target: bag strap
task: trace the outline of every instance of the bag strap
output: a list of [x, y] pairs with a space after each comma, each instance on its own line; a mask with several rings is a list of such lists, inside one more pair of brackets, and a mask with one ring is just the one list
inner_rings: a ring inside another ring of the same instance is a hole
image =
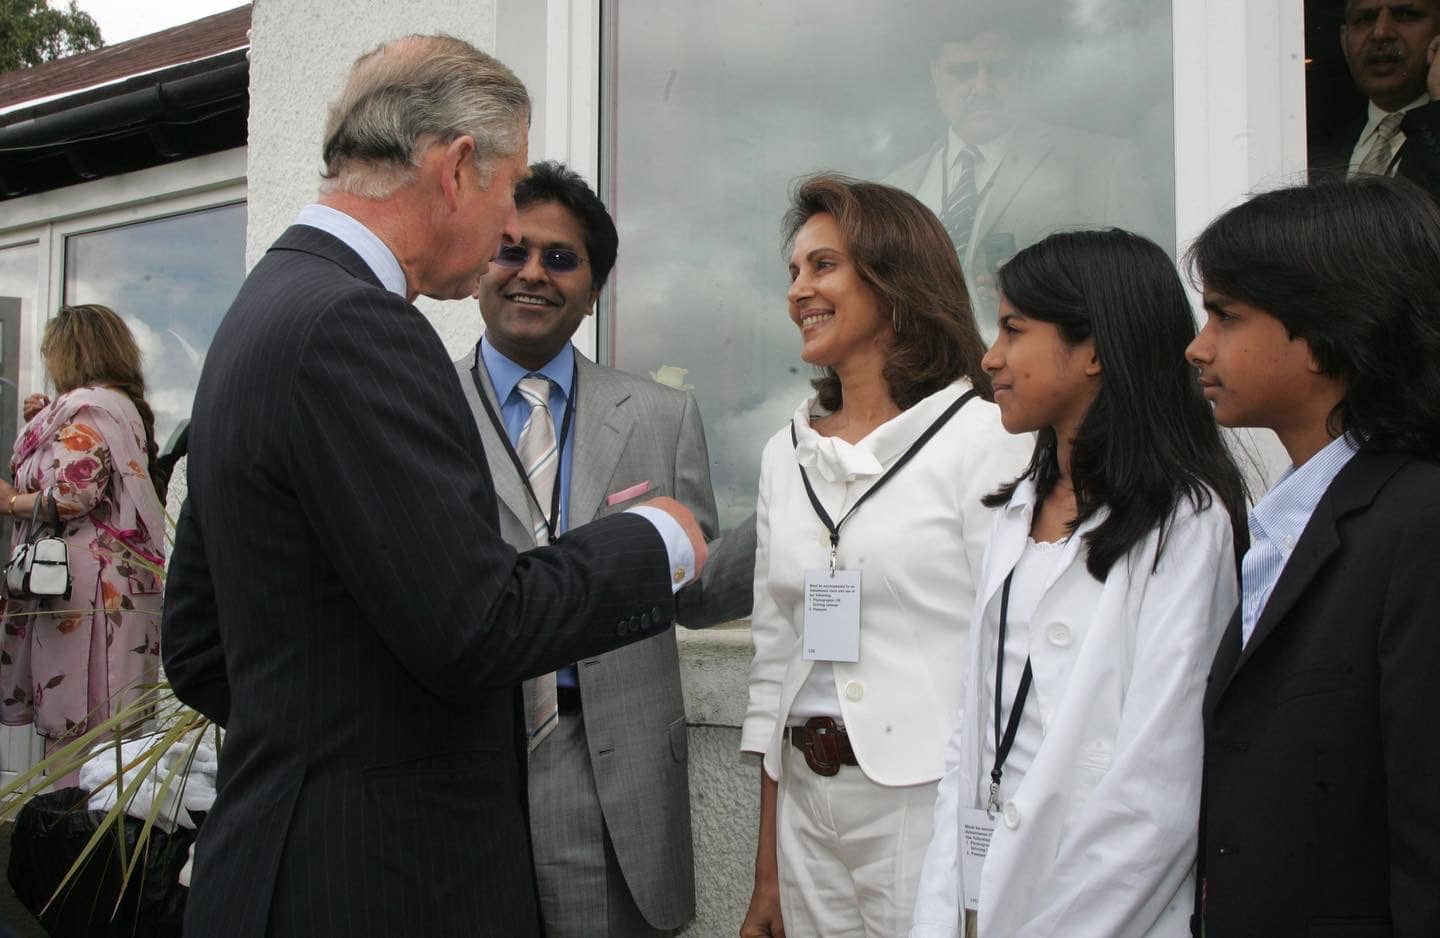
[[[53, 486], [42, 490], [38, 493], [32, 510], [32, 516], [30, 520], [33, 530], [29, 533], [32, 540], [46, 529], [52, 529], [55, 536], [63, 537], [63, 526], [58, 513], [58, 504], [53, 494]], [[48, 500], [49, 508], [49, 518], [41, 518], [41, 509]]]

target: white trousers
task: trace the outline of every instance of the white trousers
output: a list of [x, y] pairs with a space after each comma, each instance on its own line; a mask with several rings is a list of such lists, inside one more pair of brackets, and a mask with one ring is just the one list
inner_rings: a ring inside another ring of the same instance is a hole
[[892, 788], [871, 782], [858, 767], [842, 766], [837, 776], [818, 776], [806, 765], [804, 755], [788, 743], [784, 746], [777, 809], [777, 844], [781, 906], [786, 933], [793, 938], [902, 938], [909, 933], [921, 868], [931, 835], [937, 783]]

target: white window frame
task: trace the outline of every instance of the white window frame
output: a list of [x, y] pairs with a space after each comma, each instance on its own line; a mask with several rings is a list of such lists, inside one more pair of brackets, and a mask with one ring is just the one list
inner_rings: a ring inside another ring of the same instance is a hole
[[[11, 200], [0, 204], [0, 249], [30, 244], [36, 245], [35, 303], [22, 320], [19, 380], [21, 390], [39, 388], [39, 344], [43, 325], [64, 300], [65, 239], [73, 235], [152, 220], [246, 201], [246, 148], [239, 148]], [[0, 728], [0, 784], [7, 783], [43, 757], [43, 742], [30, 726]]]
[[246, 149], [239, 148], [11, 200], [4, 203], [4, 222], [0, 224], [0, 248], [32, 243], [38, 245], [34, 313], [22, 321], [20, 378], [21, 388], [37, 387], [39, 338], [44, 323], [64, 299], [65, 242], [69, 236], [246, 201]]

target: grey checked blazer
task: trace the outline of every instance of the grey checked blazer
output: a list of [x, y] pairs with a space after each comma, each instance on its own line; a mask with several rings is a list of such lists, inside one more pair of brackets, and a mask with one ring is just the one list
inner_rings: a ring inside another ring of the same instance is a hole
[[[664, 930], [679, 928], [694, 916], [695, 895], [688, 787], [687, 734], [674, 631], [667, 632], [615, 651], [577, 660], [586, 736], [602, 811], [618, 859], [637, 906], [653, 927]], [[717, 518], [704, 433], [692, 395], [594, 363], [577, 353], [577, 387], [568, 516], [571, 527], [619, 512], [654, 496], [671, 495], [691, 509], [708, 539], [716, 536]], [[523, 550], [533, 546], [528, 496], [484, 409], [471, 373], [474, 353], [455, 363], [458, 376], [482, 438], [499, 501], [500, 531], [508, 543]], [[648, 491], [616, 504], [607, 504], [607, 496], [648, 482]], [[480, 370], [485, 394], [499, 411], [483, 362]]]

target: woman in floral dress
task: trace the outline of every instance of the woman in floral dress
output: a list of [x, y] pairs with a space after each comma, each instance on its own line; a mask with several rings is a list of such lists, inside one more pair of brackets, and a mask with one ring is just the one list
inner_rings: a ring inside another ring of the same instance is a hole
[[164, 512], [150, 477], [154, 455], [153, 414], [145, 399], [139, 352], [131, 332], [116, 313], [100, 305], [65, 306], [46, 325], [40, 352], [58, 395], [52, 403], [37, 395], [26, 401], [28, 423], [15, 444], [11, 467], [14, 486], [0, 480], [0, 508], [15, 517], [15, 543], [27, 534], [27, 522], [43, 493], [42, 516], [52, 496], [63, 524], [72, 583], [69, 599], [3, 599], [3, 633], [0, 637], [0, 721], [12, 725], [34, 724], [48, 751], [132, 701], [158, 674]]

